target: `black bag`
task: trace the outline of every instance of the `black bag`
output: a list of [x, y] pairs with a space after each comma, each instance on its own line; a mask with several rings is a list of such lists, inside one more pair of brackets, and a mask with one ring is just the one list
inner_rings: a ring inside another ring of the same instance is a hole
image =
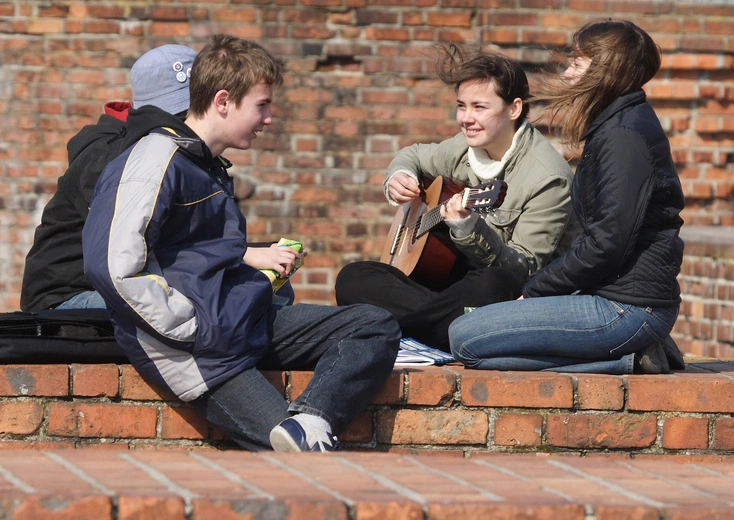
[[70, 309], [68, 310], [48, 310], [33, 312], [20, 312], [0, 313], [0, 363], [7, 364], [110, 363], [130, 363], [114, 337], [113, 328], [107, 309]]

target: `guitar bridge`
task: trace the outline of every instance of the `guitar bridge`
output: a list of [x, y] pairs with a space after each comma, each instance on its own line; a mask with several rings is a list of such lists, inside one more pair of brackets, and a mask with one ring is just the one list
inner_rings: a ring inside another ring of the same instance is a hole
[[390, 251], [390, 255], [394, 255], [398, 248], [399, 243], [403, 233], [404, 225], [401, 224], [397, 229], [395, 235]]

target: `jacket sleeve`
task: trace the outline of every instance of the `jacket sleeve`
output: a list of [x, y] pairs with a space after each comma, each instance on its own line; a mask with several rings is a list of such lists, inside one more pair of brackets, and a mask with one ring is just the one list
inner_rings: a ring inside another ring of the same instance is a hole
[[[422, 179], [432, 180], [441, 175], [448, 178], [455, 179], [452, 175], [468, 148], [463, 134], [458, 134], [452, 138], [439, 143], [423, 144], [415, 144], [401, 149], [388, 166], [386, 177], [383, 183], [383, 190], [386, 197], [391, 204], [396, 204], [388, 197], [388, 185], [393, 176], [399, 172], [405, 172], [415, 177], [420, 183]], [[465, 182], [469, 179], [456, 179]]]
[[576, 207], [581, 207], [584, 214], [578, 216], [585, 231], [574, 243], [567, 253], [536, 273], [525, 286], [523, 293], [525, 297], [571, 294], [576, 291], [589, 289], [620, 272], [634, 248], [649, 202], [653, 185], [653, 163], [644, 138], [634, 131], [620, 127], [614, 127], [596, 136], [595, 151], [587, 157], [583, 157], [578, 169], [583, 169], [584, 179], [579, 179], [582, 193], [573, 195], [581, 198]]
[[458, 248], [474, 265], [502, 267], [511, 271], [525, 280], [538, 269], [549, 262], [565, 231], [571, 217], [570, 187], [568, 178], [560, 176], [550, 176], [544, 178], [534, 186], [528, 199], [518, 216], [511, 235], [505, 244], [494, 227], [483, 219], [478, 219], [473, 232], [462, 238], [452, 237]]
[[[93, 271], [106, 268], [111, 286], [105, 289], [114, 291], [113, 300], [121, 299], [126, 307], [123, 312], [133, 312], [155, 332], [172, 340], [186, 342], [194, 341], [198, 327], [194, 307], [191, 301], [167, 283], [153, 254], [160, 235], [160, 229], [176, 192], [174, 166], [170, 163], [178, 148], [172, 140], [164, 136], [153, 134], [139, 141], [128, 157], [118, 184], [108, 191], [108, 197], [99, 201], [95, 197], [95, 205], [101, 202], [113, 203], [114, 210], [109, 221], [109, 230], [107, 239], [103, 245], [107, 249], [105, 266], [97, 266], [92, 262], [85, 262], [85, 269]], [[114, 201], [108, 201], [110, 192], [115, 194]]]

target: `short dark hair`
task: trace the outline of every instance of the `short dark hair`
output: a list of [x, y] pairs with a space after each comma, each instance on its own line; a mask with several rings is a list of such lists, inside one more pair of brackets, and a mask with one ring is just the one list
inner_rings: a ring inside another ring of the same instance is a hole
[[204, 116], [218, 90], [227, 90], [236, 107], [253, 86], [262, 81], [270, 85], [277, 86], [282, 85], [284, 64], [283, 60], [274, 56], [257, 43], [225, 34], [214, 35], [193, 62], [191, 74], [189, 115]]
[[437, 46], [442, 57], [438, 61], [436, 68], [439, 78], [447, 85], [452, 87], [456, 92], [462, 83], [469, 81], [480, 81], [494, 84], [495, 93], [508, 105], [518, 98], [522, 100], [523, 105], [521, 115], [517, 122], [517, 128], [527, 116], [530, 108], [528, 102], [530, 95], [527, 77], [520, 63], [501, 54], [483, 51], [478, 48], [473, 49], [461, 47], [455, 44]]

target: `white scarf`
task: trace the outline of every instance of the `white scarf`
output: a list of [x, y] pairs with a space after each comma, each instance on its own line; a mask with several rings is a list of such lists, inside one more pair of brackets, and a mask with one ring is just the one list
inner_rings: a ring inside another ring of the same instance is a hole
[[529, 130], [530, 126], [527, 119], [515, 133], [510, 147], [504, 155], [501, 160], [497, 161], [490, 158], [486, 150], [482, 148], [469, 147], [468, 152], [468, 157], [471, 168], [480, 180], [485, 181], [493, 179], [499, 175], [507, 162], [517, 150], [518, 143], [523, 133]]

